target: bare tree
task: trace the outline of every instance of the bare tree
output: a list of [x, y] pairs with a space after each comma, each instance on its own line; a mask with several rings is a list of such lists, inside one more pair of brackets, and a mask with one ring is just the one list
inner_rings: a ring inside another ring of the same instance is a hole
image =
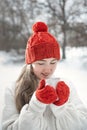
[[[41, 6], [40, 8], [37, 0], [24, 0], [26, 1], [22, 0], [17, 0], [13, 1], [15, 0], [9, 1], [11, 0], [6, 0], [2, 1], [0, 0], [1, 1], [0, 8], [1, 6], [0, 11], [0, 27], [1, 31], [0, 36], [0, 49], [6, 49], [8, 50], [12, 48], [14, 49], [25, 48], [27, 40], [30, 35], [32, 30], [31, 29], [32, 24], [33, 24], [35, 20], [36, 22], [36, 18], [38, 18], [38, 17], [41, 13]], [[3, 43], [5, 43], [4, 45], [3, 47]], [[3, 40], [2, 38], [3, 35]]]
[[[86, 40], [87, 43], [86, 37], [87, 31], [87, 19], [85, 23], [83, 22], [81, 22], [78, 24], [77, 18], [81, 20], [81, 15], [82, 17], [85, 13], [87, 16], [87, 11], [86, 6], [87, 8], [86, 0], [72, 0], [55, 0], [55, 3], [54, 0], [41, 1], [35, 0], [15, 0], [9, 1], [11, 0], [6, 0], [2, 1], [0, 0], [1, 1], [0, 8], [0, 48], [3, 48], [5, 49], [5, 47], [9, 49], [12, 48], [16, 49], [23, 48], [25, 47], [27, 40], [32, 31], [31, 28], [32, 24], [38, 20], [44, 21], [48, 23], [49, 27], [49, 29], [58, 39], [59, 43], [61, 43], [62, 51], [62, 58], [64, 59], [66, 58], [65, 49], [68, 44], [69, 43], [71, 39], [72, 44], [75, 45], [72, 41], [73, 37], [74, 37], [77, 42], [77, 40], [82, 40], [78, 43], [80, 43], [85, 40]], [[73, 36], [72, 38], [71, 36], [71, 31]], [[81, 7], [84, 6], [84, 9]], [[81, 36], [82, 38], [82, 39], [80, 38]]]
[[[77, 19], [78, 18], [82, 15], [86, 13], [87, 11], [85, 6], [84, 10], [81, 10], [81, 8], [84, 9], [82, 8], [84, 4], [84, 0], [83, 1], [79, 0], [75, 1], [67, 0], [55, 0], [55, 3], [53, 0], [49, 0], [45, 2], [47, 3], [43, 5], [48, 8], [49, 8], [49, 9], [48, 13], [51, 14], [51, 18], [50, 16], [48, 20], [49, 25], [53, 26], [54, 27], [56, 26], [56, 28], [53, 28], [60, 34], [61, 32], [62, 36], [62, 41], [61, 39], [62, 45], [62, 58], [64, 59], [66, 58], [65, 49], [65, 48], [67, 44], [67, 34], [68, 34], [67, 32], [71, 31], [71, 28], [74, 32], [75, 30], [75, 33], [81, 33], [79, 34], [83, 33], [79, 30], [77, 32], [77, 28], [76, 30], [75, 27], [78, 28], [78, 26], [77, 27], [73, 25], [73, 23], [77, 23], [76, 25], [78, 25]], [[84, 22], [84, 26], [86, 27], [85, 24]], [[59, 33], [58, 31], [59, 28]], [[85, 5], [86, 7], [86, 4]]]
[[21, 0], [17, 1], [19, 0], [11, 0], [13, 1], [7, 0], [3, 0], [5, 1], [1, 1], [0, 8], [1, 6], [0, 11], [0, 49], [4, 49], [9, 50], [12, 48], [14, 49], [18, 49], [24, 47], [25, 47], [27, 40], [31, 32], [30, 28], [29, 28], [31, 25], [33, 20], [31, 19], [34, 17], [32, 9], [34, 8], [32, 8], [33, 4], [32, 1], [24, 0], [26, 1]]

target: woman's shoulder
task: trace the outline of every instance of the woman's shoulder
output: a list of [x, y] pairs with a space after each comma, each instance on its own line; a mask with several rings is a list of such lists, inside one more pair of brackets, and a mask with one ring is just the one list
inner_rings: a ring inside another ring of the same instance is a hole
[[8, 84], [10, 85], [6, 87], [4, 93], [6, 94], [4, 95], [9, 95], [14, 96], [15, 90], [15, 83], [10, 83], [12, 84]]

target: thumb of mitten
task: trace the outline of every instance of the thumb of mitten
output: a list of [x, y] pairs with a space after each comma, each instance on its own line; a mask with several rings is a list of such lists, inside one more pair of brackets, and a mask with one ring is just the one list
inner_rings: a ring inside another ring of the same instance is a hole
[[38, 88], [39, 90], [44, 88], [45, 86], [45, 81], [46, 80], [42, 79], [39, 84]]

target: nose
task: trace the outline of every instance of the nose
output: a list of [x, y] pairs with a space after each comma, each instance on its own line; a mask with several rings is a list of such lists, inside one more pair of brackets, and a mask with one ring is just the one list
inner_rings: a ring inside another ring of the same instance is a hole
[[44, 72], [48, 74], [52, 71], [52, 67], [50, 65], [46, 65], [44, 69]]

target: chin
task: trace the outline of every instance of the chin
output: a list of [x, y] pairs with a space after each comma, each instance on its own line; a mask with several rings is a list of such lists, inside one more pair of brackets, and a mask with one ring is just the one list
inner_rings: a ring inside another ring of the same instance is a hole
[[48, 76], [43, 76], [39, 77], [40, 81], [42, 79], [48, 79], [52, 76], [50, 75]]
[[50, 76], [47, 76], [46, 79], [47, 79], [51, 78], [51, 74]]

